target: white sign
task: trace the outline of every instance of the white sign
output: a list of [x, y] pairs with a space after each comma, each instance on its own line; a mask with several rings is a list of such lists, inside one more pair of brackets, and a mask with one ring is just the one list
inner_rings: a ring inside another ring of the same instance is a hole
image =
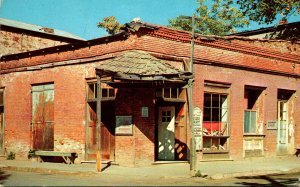
[[201, 150], [202, 146], [202, 112], [200, 108], [199, 107], [195, 107], [193, 111], [193, 120], [194, 130], [195, 142], [196, 150]]
[[132, 135], [133, 133], [133, 127], [132, 120], [132, 116], [116, 116], [116, 125], [115, 134], [118, 135]]
[[148, 107], [142, 107], [142, 112], [141, 110], [142, 116], [143, 117], [148, 117]]

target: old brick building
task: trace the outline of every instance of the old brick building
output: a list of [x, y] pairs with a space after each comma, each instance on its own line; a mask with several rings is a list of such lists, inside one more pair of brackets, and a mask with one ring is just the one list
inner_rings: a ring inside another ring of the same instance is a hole
[[0, 55], [5, 55], [35, 50], [49, 47], [71, 43], [84, 40], [84, 39], [70, 33], [60, 30], [44, 27], [39, 26], [2, 18], [0, 18]]
[[[1, 153], [12, 151], [17, 153], [17, 158], [26, 157], [29, 149], [64, 151], [76, 151], [79, 155], [77, 162], [84, 160], [94, 160], [97, 147], [97, 133], [96, 126], [98, 105], [97, 100], [101, 99], [101, 151], [103, 160], [114, 160], [117, 164], [134, 166], [151, 164], [156, 161], [187, 160], [190, 142], [187, 87], [190, 77], [189, 68], [191, 34], [187, 32], [174, 30], [161, 26], [139, 23], [126, 24], [121, 33], [111, 36], [28, 52], [3, 56], [0, 63], [0, 104], [2, 115], [2, 132]], [[197, 137], [199, 159], [242, 159], [246, 157], [286, 155], [294, 153], [294, 148], [300, 144], [299, 130], [300, 113], [298, 94], [300, 87], [300, 64], [299, 44], [282, 41], [259, 40], [233, 36], [229, 37], [199, 36], [195, 40], [193, 107], [199, 109], [203, 115], [202, 131], [198, 128], [201, 138]], [[101, 89], [97, 87], [96, 74], [101, 78]]]

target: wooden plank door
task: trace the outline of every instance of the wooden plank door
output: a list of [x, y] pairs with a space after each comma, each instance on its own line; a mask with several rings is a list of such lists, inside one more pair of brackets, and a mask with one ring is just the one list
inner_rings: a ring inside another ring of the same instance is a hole
[[175, 135], [174, 131], [175, 127], [175, 107], [173, 106], [169, 106], [167, 107], [159, 107], [158, 124], [158, 160], [163, 160], [170, 161], [175, 160], [175, 154], [174, 150], [175, 142]]
[[90, 102], [87, 104], [88, 110], [87, 119], [87, 123], [88, 123], [86, 128], [86, 160], [96, 160], [97, 146], [97, 136], [96, 123], [97, 119], [96, 110], [96, 102]]
[[38, 150], [50, 150], [48, 151], [54, 150], [54, 84], [46, 84], [44, 85], [38, 85], [32, 87], [32, 125], [33, 145], [33, 149]]
[[[114, 115], [114, 104], [112, 103], [108, 103], [102, 102], [102, 109], [101, 113], [102, 118], [101, 127], [101, 156], [102, 160], [114, 160], [114, 144], [115, 146], [114, 139], [114, 128], [115, 130], [114, 120], [115, 116]], [[97, 145], [97, 134], [96, 129], [97, 115], [96, 102], [89, 102], [88, 105], [88, 123], [86, 141], [87, 148], [86, 152], [87, 152], [86, 160], [90, 160], [91, 161], [96, 159]]]

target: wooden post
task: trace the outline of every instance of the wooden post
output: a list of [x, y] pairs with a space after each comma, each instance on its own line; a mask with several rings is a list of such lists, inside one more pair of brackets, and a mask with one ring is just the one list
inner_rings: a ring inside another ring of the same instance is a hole
[[[190, 155], [189, 153], [190, 161], [190, 171], [192, 176], [194, 176], [196, 173], [196, 166], [197, 162], [196, 151], [196, 143], [194, 133], [193, 114], [193, 93], [194, 81], [193, 79], [189, 79], [187, 92], [188, 94], [188, 108], [189, 114], [190, 134]], [[192, 17], [188, 16], [179, 16], [180, 18], [185, 19], [192, 19], [192, 29], [191, 48], [191, 52], [190, 63], [189, 68], [191, 73], [194, 75], [194, 69], [193, 65], [194, 57], [194, 53], [195, 33], [195, 19], [199, 20], [197, 17], [196, 19], [194, 14]]]
[[101, 83], [101, 79], [99, 75], [97, 75], [97, 124], [96, 128], [97, 140], [97, 151], [96, 166], [97, 172], [101, 172], [101, 102], [102, 94]]
[[[194, 80], [190, 79], [189, 82], [188, 92], [189, 110], [189, 114], [190, 132], [190, 171], [192, 176], [195, 176], [196, 172], [196, 166], [197, 162], [196, 158], [195, 139], [194, 133], [193, 116], [193, 94]], [[194, 54], [195, 26], [195, 18], [193, 14], [192, 19], [192, 29], [191, 48], [191, 52], [190, 67], [190, 71], [193, 75], [194, 73], [194, 69], [193, 64]]]

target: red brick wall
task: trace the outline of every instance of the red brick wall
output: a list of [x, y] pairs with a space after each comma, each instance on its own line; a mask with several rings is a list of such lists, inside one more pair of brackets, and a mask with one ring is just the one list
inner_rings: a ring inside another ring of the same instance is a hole
[[294, 120], [295, 126], [294, 130], [295, 144], [296, 147], [300, 147], [300, 135], [299, 137], [300, 133], [300, 105], [299, 96], [300, 92], [298, 89], [295, 95], [296, 99], [295, 97], [295, 101]]
[[[21, 67], [26, 67], [32, 65], [36, 65], [67, 60], [78, 59], [97, 56], [133, 49], [139, 49], [155, 53], [176, 57], [189, 58], [190, 56], [190, 44], [181, 42], [148, 36], [137, 37], [136, 35], [131, 35], [126, 41], [113, 41], [104, 44], [84, 47], [75, 50], [70, 47], [70, 51], [48, 54], [46, 55], [42, 54], [38, 56], [16, 60], [7, 61], [6, 63], [0, 63], [0, 70], [5, 73], [7, 69]], [[289, 61], [276, 59], [272, 56], [268, 57], [263, 57], [258, 54], [254, 55], [247, 52], [241, 52], [231, 49], [227, 50], [219, 47], [203, 46], [195, 45], [195, 61], [207, 61], [213, 64], [225, 64], [231, 66], [262, 70], [293, 74], [300, 74], [300, 64]], [[295, 56], [291, 57], [295, 59]], [[287, 53], [285, 56], [288, 57]], [[280, 49], [278, 49], [279, 53]]]
[[[265, 121], [272, 121], [277, 118], [277, 86], [273, 84], [269, 84], [265, 92], [266, 95], [265, 100], [266, 105], [264, 113], [265, 119]], [[264, 134], [266, 134], [266, 138], [264, 143], [265, 153], [266, 156], [272, 156], [276, 152], [277, 136], [277, 130], [267, 130], [266, 126], [264, 126]]]
[[[116, 156], [116, 162], [121, 165], [132, 166], [145, 165], [149, 165], [154, 162], [155, 134], [155, 105], [153, 101], [155, 97], [155, 89], [145, 89], [129, 88], [127, 89], [118, 89], [116, 100], [116, 116], [120, 116], [124, 115], [126, 116], [131, 115], [133, 120], [133, 136], [124, 136], [116, 135], [116, 148], [115, 152]], [[149, 118], [141, 117], [141, 107], [148, 107]]]
[[[277, 119], [277, 88], [295, 90], [297, 94], [300, 90], [300, 86], [297, 79], [279, 76], [265, 74], [245, 71], [246, 70], [238, 70], [197, 64], [195, 67], [195, 72], [197, 72], [195, 76], [194, 101], [194, 105], [197, 105], [203, 109], [203, 91], [204, 87], [203, 84], [205, 80], [220, 82], [232, 83], [231, 84], [229, 97], [230, 99], [230, 156], [234, 159], [241, 159], [243, 156], [243, 130], [244, 122], [243, 118], [244, 114], [244, 107], [243, 103], [244, 99], [244, 86], [247, 85], [266, 87], [266, 89], [263, 93], [263, 106], [260, 107], [260, 111], [264, 109], [263, 114], [263, 119], [261, 119], [264, 124], [264, 134], [266, 134], [264, 141], [264, 152], [266, 156], [272, 156], [276, 155], [276, 146], [277, 130], [266, 130], [266, 122], [270, 120], [275, 122]], [[296, 128], [295, 130], [296, 144], [299, 143], [299, 138], [297, 134], [299, 130], [298, 124], [300, 123], [298, 115], [295, 115], [295, 120]], [[300, 108], [298, 99], [295, 106], [295, 110], [299, 111]]]
[[85, 135], [86, 89], [86, 84], [85, 77], [94, 77], [94, 71], [92, 75], [88, 73], [90, 68], [94, 68], [92, 64], [89, 65], [77, 65], [66, 67], [58, 67], [51, 69], [45, 69], [37, 71], [1, 75], [0, 87], [5, 87], [5, 147], [8, 152], [11, 151], [18, 153], [18, 158], [26, 158], [28, 151], [32, 146], [30, 133], [31, 113], [32, 108], [31, 103], [31, 85], [36, 84], [54, 82], [54, 119], [55, 123], [54, 128], [54, 149], [57, 151], [76, 151], [79, 155], [78, 161], [84, 158], [85, 140]]
[[235, 39], [231, 40], [237, 43], [243, 44], [247, 43], [253, 46], [261, 47], [279, 51], [297, 55], [300, 55], [300, 49], [299, 51], [300, 44], [295, 42], [295, 43], [289, 41], [277, 40], [256, 40], [252, 39], [238, 40], [233, 40]]
[[[55, 129], [56, 149], [76, 149], [79, 153], [84, 153], [85, 115], [85, 78], [95, 77], [94, 67], [98, 64], [94, 63], [58, 67], [29, 72], [1, 74], [0, 87], [6, 87], [6, 133], [5, 144], [8, 150], [15, 150], [24, 154], [30, 146], [29, 125], [31, 121], [31, 84], [50, 82], [54, 82], [55, 88], [55, 100], [54, 104], [55, 110]], [[243, 146], [244, 86], [249, 85], [266, 87], [264, 99], [264, 124], [269, 120], [276, 120], [276, 101], [278, 88], [296, 90], [298, 95], [300, 87], [299, 81], [293, 78], [256, 72], [252, 72], [256, 69], [279, 71], [289, 73], [300, 73], [300, 67], [297, 63], [294, 70], [292, 63], [254, 55], [205, 46], [195, 46], [195, 53], [196, 60], [195, 71], [194, 107], [198, 106], [203, 109], [203, 84], [205, 80], [231, 83], [230, 94], [230, 120], [231, 124], [230, 153], [231, 157], [235, 159], [241, 158], [243, 154]], [[134, 90], [119, 90], [119, 97], [116, 101], [116, 115], [133, 115], [134, 125], [133, 136], [116, 136], [116, 161], [121, 164], [136, 165], [148, 164], [154, 161], [154, 132], [155, 126], [154, 113], [155, 109], [153, 101], [154, 93], [153, 89], [136, 89]], [[12, 68], [91, 57], [117, 53], [129, 49], [142, 49], [164, 56], [180, 58], [190, 58], [190, 44], [147, 36], [138, 38], [133, 35], [124, 41], [115, 41], [99, 45], [86, 47], [79, 49], [49, 54], [42, 54], [38, 56], [16, 60], [0, 62], [0, 71]], [[264, 131], [266, 137], [264, 142], [266, 155], [270, 156], [275, 154], [276, 133], [272, 130], [266, 130], [265, 126]], [[295, 138], [296, 144], [300, 144], [300, 128], [298, 124], [300, 120], [300, 115], [295, 115]], [[247, 71], [240, 67], [230, 68], [215, 67], [215, 63], [228, 64], [238, 66], [243, 65], [254, 69], [252, 71]], [[149, 107], [149, 118], [145, 119], [140, 117], [141, 107], [145, 105]], [[295, 110], [296, 114], [300, 112], [299, 99], [296, 99]], [[210, 61], [211, 65], [204, 65], [204, 60]]]

